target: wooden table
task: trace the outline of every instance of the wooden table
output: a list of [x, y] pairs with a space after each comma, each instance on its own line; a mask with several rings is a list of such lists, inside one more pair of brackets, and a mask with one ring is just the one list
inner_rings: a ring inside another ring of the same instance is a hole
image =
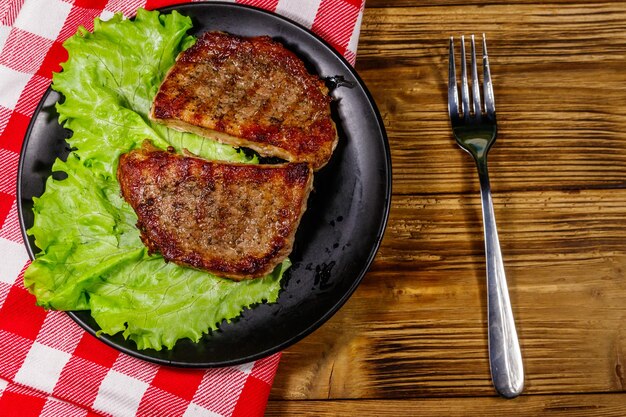
[[[393, 167], [393, 195], [389, 223], [377, 258], [352, 298], [329, 322], [283, 354], [267, 408], [267, 416], [291, 416], [532, 415], [626, 415], [626, 2], [520, 1], [515, 5], [486, 1], [367, 0], [356, 67], [378, 103], [389, 137]], [[485, 32], [488, 42], [500, 132], [489, 159], [495, 210], [526, 372], [524, 395], [511, 401], [498, 397], [491, 385], [487, 349], [485, 272], [480, 203], [477, 175], [471, 158], [454, 143], [447, 116], [448, 36]]]

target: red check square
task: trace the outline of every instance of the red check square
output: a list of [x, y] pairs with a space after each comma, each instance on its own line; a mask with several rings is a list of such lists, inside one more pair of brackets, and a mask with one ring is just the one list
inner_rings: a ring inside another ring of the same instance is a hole
[[62, 69], [60, 64], [66, 62], [68, 58], [68, 54], [65, 48], [63, 47], [61, 42], [54, 41], [51, 46], [47, 53], [45, 58], [36, 74], [46, 78], [51, 78], [53, 72], [60, 72]]
[[18, 112], [12, 112], [5, 129], [0, 135], [0, 148], [6, 149], [16, 153], [20, 152], [25, 135], [30, 122], [31, 118]]
[[0, 225], [4, 224], [4, 222], [8, 214], [12, 207], [15, 197], [11, 196], [11, 195], [0, 192]]
[[26, 393], [20, 393], [9, 390], [5, 390], [0, 399], [0, 410], [7, 416], [36, 417], [40, 416], [47, 399], [42, 396], [30, 395]]
[[163, 390], [176, 395], [187, 400], [191, 400], [198, 388], [202, 380], [204, 373], [202, 370], [181, 370], [165, 367], [161, 367], [156, 374], [152, 382], [152, 385]]
[[87, 333], [85, 333], [81, 339], [73, 353], [74, 355], [87, 360], [104, 367], [109, 368], [113, 365], [119, 355], [118, 351], [106, 345], [95, 337]]
[[31, 340], [35, 340], [41, 328], [47, 313], [43, 308], [36, 305], [35, 297], [26, 290], [13, 286], [0, 310], [0, 329], [7, 331]]
[[163, 7], [178, 4], [185, 3], [188, 1], [186, 0], [147, 0], [145, 7], [148, 10], [152, 10]]
[[270, 391], [270, 385], [267, 384], [253, 377], [249, 377], [244, 386], [243, 390], [232, 414], [232, 417], [241, 417], [256, 416], [263, 417], [265, 407]]
[[74, 6], [76, 6], [87, 9], [95, 9], [102, 10], [107, 5], [108, 1], [109, 0], [75, 0], [74, 2]]

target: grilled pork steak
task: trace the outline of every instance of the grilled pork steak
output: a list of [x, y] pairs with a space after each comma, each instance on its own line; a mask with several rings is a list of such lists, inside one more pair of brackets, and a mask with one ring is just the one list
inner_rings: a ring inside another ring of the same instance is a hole
[[138, 226], [143, 241], [151, 253], [158, 252], [168, 261], [206, 271], [236, 280], [259, 277], [269, 273], [291, 253], [295, 233], [302, 215], [306, 209], [307, 199], [312, 187], [312, 170], [307, 163], [290, 163], [275, 165], [259, 165], [215, 162], [159, 150], [149, 145], [144, 145], [143, 149], [135, 150], [121, 156], [117, 173], [123, 196], [138, 215]]
[[275, 156], [293, 162], [309, 162], [316, 171], [327, 163], [337, 144], [337, 131], [330, 114], [330, 98], [326, 87], [320, 79], [307, 71], [302, 61], [294, 54], [267, 36], [244, 38], [220, 32], [207, 32], [200, 37], [195, 45], [180, 54], [161, 85], [152, 106], [150, 117], [175, 129], [193, 132], [231, 145], [251, 148], [264, 156]]

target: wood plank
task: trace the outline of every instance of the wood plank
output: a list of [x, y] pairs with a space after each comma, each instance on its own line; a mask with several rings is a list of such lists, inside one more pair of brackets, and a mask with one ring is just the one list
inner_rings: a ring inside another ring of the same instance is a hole
[[[602, 190], [581, 190], [512, 192], [493, 192], [494, 206], [502, 248], [508, 266], [523, 268], [559, 265], [563, 267], [592, 259], [604, 259], [609, 256], [624, 256], [626, 248], [626, 189]], [[417, 269], [422, 270], [472, 268], [482, 264], [483, 243], [480, 198], [478, 193], [471, 194], [407, 195], [395, 195], [392, 199], [391, 213], [383, 241], [373, 270], [395, 272], [399, 269]]]
[[[472, 0], [465, 2], [449, 1], [367, 0], [356, 66], [379, 106], [388, 133], [394, 173], [392, 208], [386, 235], [374, 264], [355, 294], [338, 313], [321, 328], [284, 352], [272, 390], [268, 415], [584, 415], [625, 415], [626, 373], [626, 144], [623, 133], [626, 125], [626, 2], [609, 2], [523, 1], [512, 4]], [[453, 141], [447, 117], [448, 36], [473, 33], [487, 33], [499, 120], [499, 139], [489, 158], [497, 220], [526, 369], [525, 395], [511, 402], [496, 398], [490, 381], [486, 335], [485, 268], [478, 183], [473, 162]]]
[[439, 415], [451, 417], [477, 415], [486, 417], [515, 416], [558, 416], [577, 417], [595, 415], [620, 417], [626, 415], [626, 394], [592, 394], [588, 395], [544, 396], [523, 396], [513, 400], [505, 401], [499, 398], [491, 397], [474, 398], [414, 399], [375, 401], [367, 400], [335, 401], [269, 401], [265, 417], [280, 416], [370, 416], [384, 417], [409, 416], [428, 416]]
[[[272, 392], [272, 399], [403, 398], [421, 396], [484, 396], [493, 394], [489, 373], [486, 333], [486, 297], [484, 285], [484, 266], [478, 197], [451, 195], [394, 197], [392, 216], [379, 254], [371, 270], [349, 302], [324, 326], [284, 352]], [[496, 201], [510, 290], [526, 367], [526, 394], [536, 394], [626, 391], [626, 281], [623, 277], [626, 264], [626, 190], [584, 190], [579, 192], [533, 192], [502, 194]]]
[[[474, 27], [487, 32], [499, 120], [499, 139], [490, 156], [490, 166], [494, 190], [511, 190], [616, 187], [626, 187], [626, 149], [622, 141], [626, 107], [622, 105], [626, 88], [626, 72], [622, 70], [626, 57], [626, 39], [615, 35], [626, 31], [626, 8], [625, 4], [603, 3], [590, 8], [562, 5], [556, 12], [553, 5], [488, 5], [470, 10]], [[390, 140], [394, 172], [394, 193], [399, 194], [450, 192], [476, 192], [475, 176], [472, 161], [454, 143], [447, 118], [447, 39], [452, 34], [471, 33], [473, 27], [465, 28], [468, 19], [453, 6], [367, 9], [364, 20], [357, 67], [379, 106]]]
[[[365, 9], [369, 10], [377, 8], [416, 7], [444, 6], [452, 9], [461, 6], [468, 6], [472, 8], [476, 6], [489, 6], [507, 3], [493, 1], [467, 0], [460, 2], [457, 0], [422, 0], [418, 2], [414, 0], [367, 0]], [[547, 5], [558, 9], [564, 5], [569, 6], [573, 4], [586, 5], [591, 5], [595, 3], [605, 3], [619, 4], [619, 2], [598, 0], [588, 1], [554, 0], [549, 1], [531, 0], [519, 0], [514, 3], [517, 5], [532, 5], [543, 6]]]

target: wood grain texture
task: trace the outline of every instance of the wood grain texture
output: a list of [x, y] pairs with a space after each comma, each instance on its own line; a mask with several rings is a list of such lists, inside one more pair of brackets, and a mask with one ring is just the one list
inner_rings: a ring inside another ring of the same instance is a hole
[[626, 395], [622, 394], [596, 395], [532, 396], [523, 396], [511, 401], [504, 401], [498, 398], [488, 398], [482, 397], [474, 398], [434, 399], [390, 400], [382, 401], [364, 400], [342, 401], [280, 401], [270, 402], [265, 417], [280, 416], [310, 416], [321, 417], [354, 415], [359, 416], [395, 417], [400, 416], [431, 416], [462, 417], [477, 415], [485, 417], [518, 416], [556, 416], [579, 417], [594, 415], [609, 417], [621, 417], [626, 415]]
[[626, 30], [626, 4], [614, 3], [589, 6], [542, 4], [514, 5], [398, 7], [367, 9], [362, 32], [357, 67], [377, 101], [389, 132], [392, 147], [395, 194], [477, 191], [477, 181], [459, 181], [459, 169], [464, 178], [474, 170], [466, 154], [460, 153], [451, 139], [447, 112], [448, 36], [485, 32], [489, 42], [489, 49], [499, 122], [499, 139], [490, 156], [490, 166], [495, 190], [597, 187], [622, 187], [626, 185], [626, 151], [620, 139], [626, 110], [623, 104], [626, 87], [626, 37], [618, 35]]
[[[373, 267], [349, 302], [322, 328], [285, 352], [274, 388], [274, 394], [282, 398], [395, 398], [399, 397], [491, 394], [486, 339], [486, 309], [485, 276], [478, 196], [438, 195], [434, 197], [400, 196], [395, 198], [384, 244]], [[579, 192], [532, 192], [501, 194], [496, 202], [496, 215], [501, 221], [500, 232], [511, 295], [527, 371], [526, 393], [614, 392], [626, 389], [623, 365], [626, 360], [626, 281], [623, 276], [626, 265], [626, 228], [612, 230], [605, 222], [626, 222], [626, 190], [617, 190], [607, 196], [603, 190], [586, 190]]]
[[[487, 2], [367, 0], [356, 67], [379, 106], [389, 136], [393, 168], [393, 198], [388, 227], [376, 260], [357, 291], [340, 311], [320, 329], [284, 352], [270, 397], [268, 415], [584, 415], [626, 415], [626, 221], [626, 2]], [[448, 36], [485, 32], [487, 37], [498, 113], [499, 138], [489, 157], [495, 211], [526, 370], [526, 386], [523, 397], [509, 402], [496, 397], [490, 381], [487, 349], [485, 271], [478, 178], [471, 158], [454, 143], [447, 118]]]

